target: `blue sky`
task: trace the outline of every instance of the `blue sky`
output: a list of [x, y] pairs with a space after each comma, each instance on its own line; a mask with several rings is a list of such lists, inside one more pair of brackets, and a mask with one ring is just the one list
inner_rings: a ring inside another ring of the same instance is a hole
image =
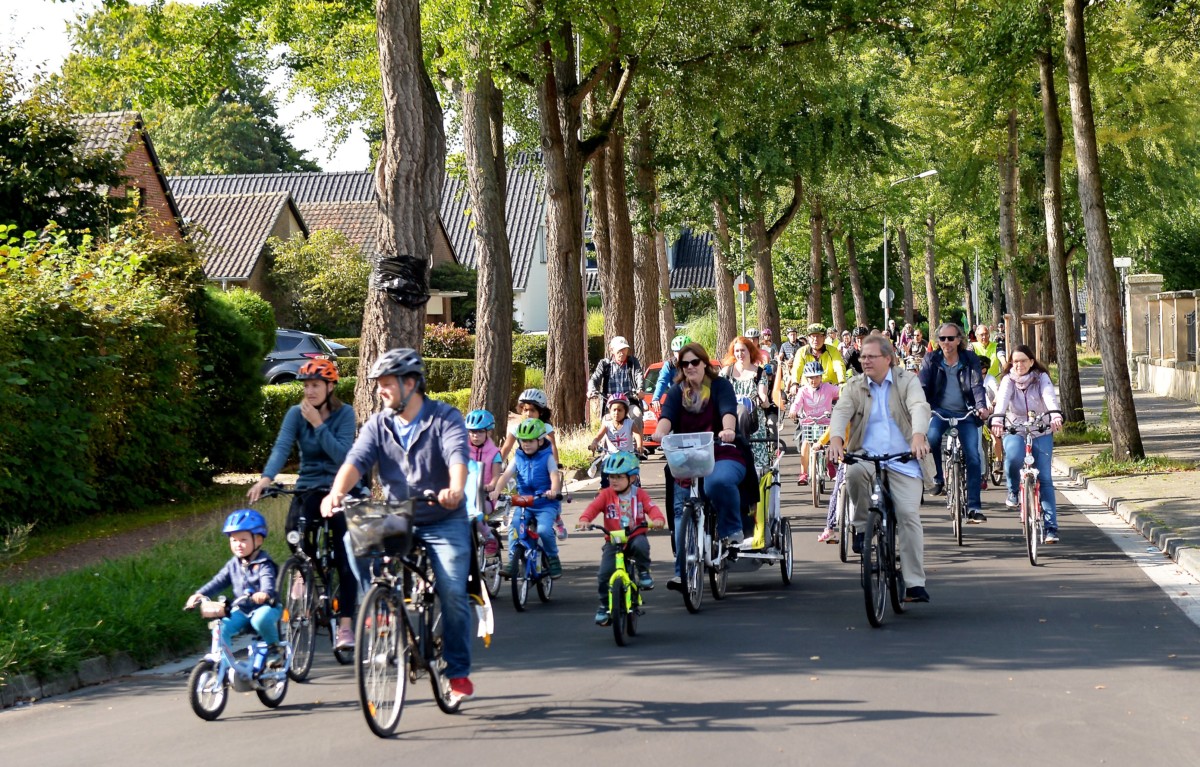
[[[40, 68], [47, 72], [57, 71], [69, 52], [69, 40], [65, 25], [78, 14], [89, 12], [102, 5], [100, 0], [74, 0], [70, 2], [55, 2], [51, 0], [21, 0], [16, 6], [0, 11], [0, 48], [15, 50], [20, 71], [30, 74]], [[287, 100], [283, 87], [278, 89], [277, 107], [281, 120], [291, 133], [294, 143], [327, 171], [362, 170], [368, 167], [369, 153], [365, 137], [358, 131], [341, 146], [333, 147], [326, 145], [324, 122], [311, 114], [311, 104], [303, 99]]]

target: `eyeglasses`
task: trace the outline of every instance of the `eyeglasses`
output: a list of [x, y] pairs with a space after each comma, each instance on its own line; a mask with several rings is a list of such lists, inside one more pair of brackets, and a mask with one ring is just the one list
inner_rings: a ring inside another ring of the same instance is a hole
[[951, 336], [938, 336], [939, 341], [946, 341], [944, 342], [954, 341], [958, 340], [959, 336], [955, 335]]
[[704, 364], [704, 360], [697, 358], [693, 358], [686, 360], [680, 360], [680, 364], [681, 368], [685, 368], [699, 366]]
[[886, 355], [864, 355], [860, 354], [859, 359], [860, 361], [865, 362], [877, 360], [886, 358]]

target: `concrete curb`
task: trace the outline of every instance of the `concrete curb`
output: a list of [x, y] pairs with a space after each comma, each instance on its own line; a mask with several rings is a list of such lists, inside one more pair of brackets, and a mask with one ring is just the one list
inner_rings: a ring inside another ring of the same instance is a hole
[[0, 709], [8, 708], [23, 703], [31, 703], [46, 697], [63, 694], [85, 687], [101, 684], [130, 675], [143, 668], [127, 654], [119, 653], [109, 657], [100, 656], [83, 661], [76, 670], [64, 673], [43, 681], [33, 674], [24, 674], [11, 677], [0, 689]]
[[1174, 561], [1194, 578], [1200, 581], [1200, 548], [1190, 543], [1176, 531], [1124, 499], [1113, 495], [1102, 481], [1087, 478], [1061, 458], [1053, 457], [1052, 462], [1055, 472], [1066, 475], [1068, 479], [1097, 498], [1104, 506], [1118, 515], [1152, 544]]

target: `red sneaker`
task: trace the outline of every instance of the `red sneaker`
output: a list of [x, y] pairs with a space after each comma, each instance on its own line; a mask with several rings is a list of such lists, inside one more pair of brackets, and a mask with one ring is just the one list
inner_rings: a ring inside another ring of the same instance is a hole
[[474, 690], [473, 685], [469, 678], [465, 677], [455, 678], [449, 680], [450, 694], [451, 705], [474, 698]]

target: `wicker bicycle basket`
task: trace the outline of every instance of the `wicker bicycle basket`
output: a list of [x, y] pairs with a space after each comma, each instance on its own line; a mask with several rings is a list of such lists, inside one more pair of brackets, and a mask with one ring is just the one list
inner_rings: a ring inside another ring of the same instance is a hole
[[384, 555], [396, 557], [403, 557], [411, 550], [413, 541], [413, 502], [369, 502], [356, 505], [346, 510], [347, 526], [354, 554], [359, 557]]

